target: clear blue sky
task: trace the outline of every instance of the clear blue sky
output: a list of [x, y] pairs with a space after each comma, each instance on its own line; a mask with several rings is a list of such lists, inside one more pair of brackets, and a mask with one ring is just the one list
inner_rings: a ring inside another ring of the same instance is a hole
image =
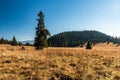
[[35, 36], [35, 28], [37, 25], [37, 20], [36, 22], [38, 12], [41, 10], [44, 12], [45, 18], [45, 22], [46, 28], [50, 31], [51, 35], [66, 31], [71, 31], [76, 30], [74, 31], [89, 30], [97, 30], [112, 36], [120, 36], [120, 0], [0, 0], [0, 37], [3, 37], [8, 39], [12, 39], [13, 36], [16, 36], [17, 40], [21, 41], [26, 40], [33, 40]]

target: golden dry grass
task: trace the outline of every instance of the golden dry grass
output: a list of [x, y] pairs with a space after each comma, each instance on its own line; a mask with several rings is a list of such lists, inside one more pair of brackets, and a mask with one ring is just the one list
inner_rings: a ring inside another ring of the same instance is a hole
[[74, 48], [66, 48], [60, 47], [62, 48], [53, 47], [55, 48], [50, 47], [45, 49], [41, 51], [41, 50], [36, 51], [34, 48], [35, 47], [29, 47], [25, 46], [25, 50], [24, 50], [19, 46], [13, 47], [15, 46], [5, 45], [0, 45], [0, 80], [120, 80], [120, 46], [115, 45], [111, 43], [110, 44], [102, 43], [101, 44], [94, 45], [92, 50], [86, 50], [85, 47], [81, 48], [78, 47]]

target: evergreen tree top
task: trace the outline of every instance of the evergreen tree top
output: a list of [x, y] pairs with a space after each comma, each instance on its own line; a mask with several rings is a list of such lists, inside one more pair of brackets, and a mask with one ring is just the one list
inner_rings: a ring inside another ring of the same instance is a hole
[[36, 20], [40, 21], [39, 20], [42, 22], [44, 21], [44, 15], [42, 11], [41, 10], [38, 14], [39, 19]]

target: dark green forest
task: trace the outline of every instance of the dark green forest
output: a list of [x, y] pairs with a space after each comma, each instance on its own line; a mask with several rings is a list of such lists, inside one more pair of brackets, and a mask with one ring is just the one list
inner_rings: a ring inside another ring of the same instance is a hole
[[82, 48], [83, 44], [87, 43], [85, 42], [90, 42], [94, 45], [98, 43], [104, 42], [102, 43], [107, 42], [107, 43], [111, 42], [115, 44], [119, 44], [119, 40], [118, 39], [111, 36], [105, 34], [98, 31], [91, 31], [93, 30], [87, 31], [88, 30], [84, 31], [74, 31], [64, 32], [54, 35], [49, 38], [48, 37], [48, 42], [50, 46], [55, 47], [70, 47], [81, 46]]

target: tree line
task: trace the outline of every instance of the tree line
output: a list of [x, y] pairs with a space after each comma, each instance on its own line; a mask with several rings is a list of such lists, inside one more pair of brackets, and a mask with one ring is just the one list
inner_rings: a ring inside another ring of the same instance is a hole
[[4, 37], [0, 38], [0, 44], [8, 44], [14, 46], [31, 46], [33, 45], [29, 43], [23, 44], [22, 42], [18, 41], [17, 41], [15, 36], [13, 36], [12, 40], [5, 39], [3, 38]]
[[14, 35], [12, 40], [9, 40], [3, 38], [3, 36], [0, 40], [0, 44], [9, 44], [13, 46], [16, 46], [21, 44], [22, 46], [22, 43], [21, 42], [17, 42], [16, 38], [15, 37]]

